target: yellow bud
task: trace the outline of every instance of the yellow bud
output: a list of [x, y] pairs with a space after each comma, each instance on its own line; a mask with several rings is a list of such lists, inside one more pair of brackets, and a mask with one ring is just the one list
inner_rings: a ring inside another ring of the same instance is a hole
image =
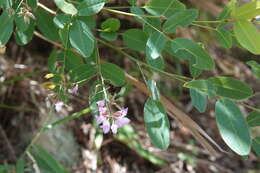
[[57, 86], [51, 82], [44, 82], [42, 85], [48, 90], [52, 90]]
[[44, 78], [49, 79], [55, 76], [53, 75], [55, 74], [50, 73], [48, 75], [47, 73], [44, 77]]

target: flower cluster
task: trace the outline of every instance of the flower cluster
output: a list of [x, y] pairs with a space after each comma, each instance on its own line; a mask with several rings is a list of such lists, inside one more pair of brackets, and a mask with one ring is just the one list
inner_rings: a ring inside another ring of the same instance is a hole
[[[100, 101], [97, 102], [97, 104], [99, 113], [100, 114], [95, 116], [96, 119], [98, 124], [102, 124], [100, 126], [102, 129], [104, 134], [108, 133], [111, 130], [115, 134], [117, 133], [117, 129], [122, 127], [130, 122], [130, 120], [126, 117], [128, 110], [128, 108], [122, 109], [116, 112], [109, 114], [108, 109], [105, 105], [105, 101], [103, 100]], [[112, 121], [112, 125], [111, 123]]]

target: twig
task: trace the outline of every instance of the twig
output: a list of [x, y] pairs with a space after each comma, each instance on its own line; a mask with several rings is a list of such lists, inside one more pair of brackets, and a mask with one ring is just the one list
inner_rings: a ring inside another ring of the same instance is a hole
[[7, 137], [5, 132], [1, 125], [0, 126], [0, 133], [4, 140], [9, 151], [13, 161], [15, 161], [17, 159], [15, 153], [15, 152], [10, 142]]

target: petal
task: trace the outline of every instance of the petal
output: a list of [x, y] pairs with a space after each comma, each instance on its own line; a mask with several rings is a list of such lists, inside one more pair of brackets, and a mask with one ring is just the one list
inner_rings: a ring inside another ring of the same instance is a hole
[[111, 125], [111, 129], [114, 134], [116, 134], [117, 133], [118, 125], [114, 123]]
[[78, 86], [77, 84], [74, 88], [70, 89], [68, 89], [68, 92], [72, 94], [77, 94], [78, 92]]
[[118, 118], [115, 122], [115, 123], [118, 127], [119, 128], [120, 128], [129, 123], [130, 123], [130, 119], [129, 119], [125, 117], [121, 117], [123, 118]]
[[105, 100], [101, 100], [97, 102], [96, 102], [99, 108], [100, 107], [104, 107], [105, 105]]
[[106, 119], [107, 118], [101, 115], [99, 116], [96, 115], [95, 117], [98, 124], [99, 124], [103, 123]]
[[106, 121], [103, 121], [103, 123], [100, 127], [102, 128], [104, 134], [107, 134], [110, 130], [110, 124], [108, 120], [104, 120]]
[[103, 115], [107, 113], [107, 108], [105, 107], [99, 107], [99, 112], [102, 116]]
[[122, 116], [126, 116], [128, 111], [128, 108], [123, 109], [121, 110], [121, 114]]
[[64, 103], [60, 101], [56, 103], [55, 104], [55, 110], [58, 112], [60, 112], [62, 108], [62, 107], [64, 104]]

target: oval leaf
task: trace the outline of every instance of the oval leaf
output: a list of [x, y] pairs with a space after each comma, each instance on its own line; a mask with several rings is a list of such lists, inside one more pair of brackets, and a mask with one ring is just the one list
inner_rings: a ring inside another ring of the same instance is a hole
[[124, 45], [125, 43], [127, 47], [133, 50], [138, 51], [144, 51], [145, 49], [146, 44], [147, 40], [148, 39], [146, 35], [142, 30], [138, 29], [130, 29], [126, 31], [123, 33], [123, 37]]
[[13, 18], [10, 13], [6, 10], [1, 14], [0, 19], [1, 22], [0, 27], [0, 45], [5, 45], [7, 43], [11, 36], [13, 31]]
[[74, 83], [75, 82], [85, 82], [91, 79], [97, 72], [97, 70], [92, 66], [88, 64], [82, 64], [75, 68], [71, 70], [71, 71], [70, 75]]
[[162, 33], [158, 32], [155, 32], [151, 34], [146, 44], [146, 56], [149, 58], [153, 59], [157, 59], [159, 56], [160, 58], [161, 52], [166, 44], [166, 39], [164, 35]]
[[260, 157], [260, 136], [258, 136], [254, 138], [252, 144], [252, 146], [258, 157]]
[[192, 101], [192, 105], [200, 112], [201, 112], [201, 113], [206, 111], [207, 103], [207, 94], [197, 89], [195, 89], [191, 88], [190, 91], [190, 96]]
[[125, 82], [125, 76], [124, 72], [121, 68], [114, 64], [110, 63], [103, 63], [100, 65], [101, 71], [101, 73], [104, 78], [110, 81], [113, 85], [117, 86], [121, 86], [125, 84], [126, 80]]
[[147, 131], [152, 143], [152, 144], [161, 149], [167, 149], [170, 143], [170, 137], [169, 122], [166, 113], [162, 104], [158, 101], [152, 100], [154, 99], [149, 98], [146, 102], [144, 108], [144, 119]]
[[246, 49], [252, 53], [255, 54], [260, 54], [260, 34], [254, 25], [250, 22], [246, 20], [237, 20], [235, 23], [234, 28], [234, 32], [235, 36], [240, 44]]
[[78, 50], [81, 55], [85, 57], [89, 57], [92, 53], [94, 49], [95, 42], [94, 37], [91, 32], [87, 25], [83, 22], [79, 20], [76, 20], [73, 24], [70, 31], [69, 36], [70, 42], [73, 47], [77, 50]]
[[226, 144], [235, 152], [240, 155], [244, 156], [249, 154], [251, 146], [251, 139], [248, 127], [244, 117], [243, 116], [237, 105], [232, 101], [228, 99], [221, 99], [223, 100], [219, 100], [216, 104], [215, 110], [217, 125], [221, 135]]
[[243, 82], [239, 80], [229, 77], [213, 77], [208, 79], [208, 80], [216, 89], [216, 91], [217, 95], [234, 99], [244, 99], [251, 96], [253, 93], [252, 89], [250, 86]]
[[231, 32], [224, 29], [217, 29], [216, 32], [216, 37], [219, 42], [221, 45], [222, 46], [225, 48], [231, 48], [232, 46], [232, 40], [233, 40]]
[[69, 14], [73, 15], [77, 14], [77, 10], [74, 6], [73, 4], [69, 3], [64, 0], [54, 0], [55, 3], [61, 11], [67, 14]]
[[232, 12], [232, 16], [237, 19], [243, 19], [248, 20], [246, 19], [251, 19], [259, 15], [260, 15], [260, 1], [254, 1], [247, 3], [238, 8], [235, 8]]
[[248, 115], [247, 120], [248, 125], [251, 127], [253, 127], [260, 126], [260, 113], [256, 111], [252, 112]]
[[105, 2], [108, 0], [84, 0], [83, 2], [79, 4], [78, 9], [78, 13], [79, 11], [78, 15], [81, 16], [89, 16], [93, 15], [97, 13], [102, 9], [105, 4]]
[[213, 60], [207, 52], [197, 43], [187, 39], [183, 38], [177, 38], [173, 40], [172, 41], [171, 48], [174, 54], [176, 54], [177, 57], [184, 58], [188, 56], [189, 57], [191, 57], [196, 60], [195, 61], [196, 63], [192, 65], [198, 69], [205, 70], [210, 70], [214, 69], [215, 65], [214, 61]]
[[164, 23], [163, 28], [164, 32], [169, 33], [175, 33], [178, 26], [182, 27], [186, 27], [192, 23], [198, 16], [198, 10], [192, 9], [188, 9], [190, 10], [182, 10], [175, 13]]

